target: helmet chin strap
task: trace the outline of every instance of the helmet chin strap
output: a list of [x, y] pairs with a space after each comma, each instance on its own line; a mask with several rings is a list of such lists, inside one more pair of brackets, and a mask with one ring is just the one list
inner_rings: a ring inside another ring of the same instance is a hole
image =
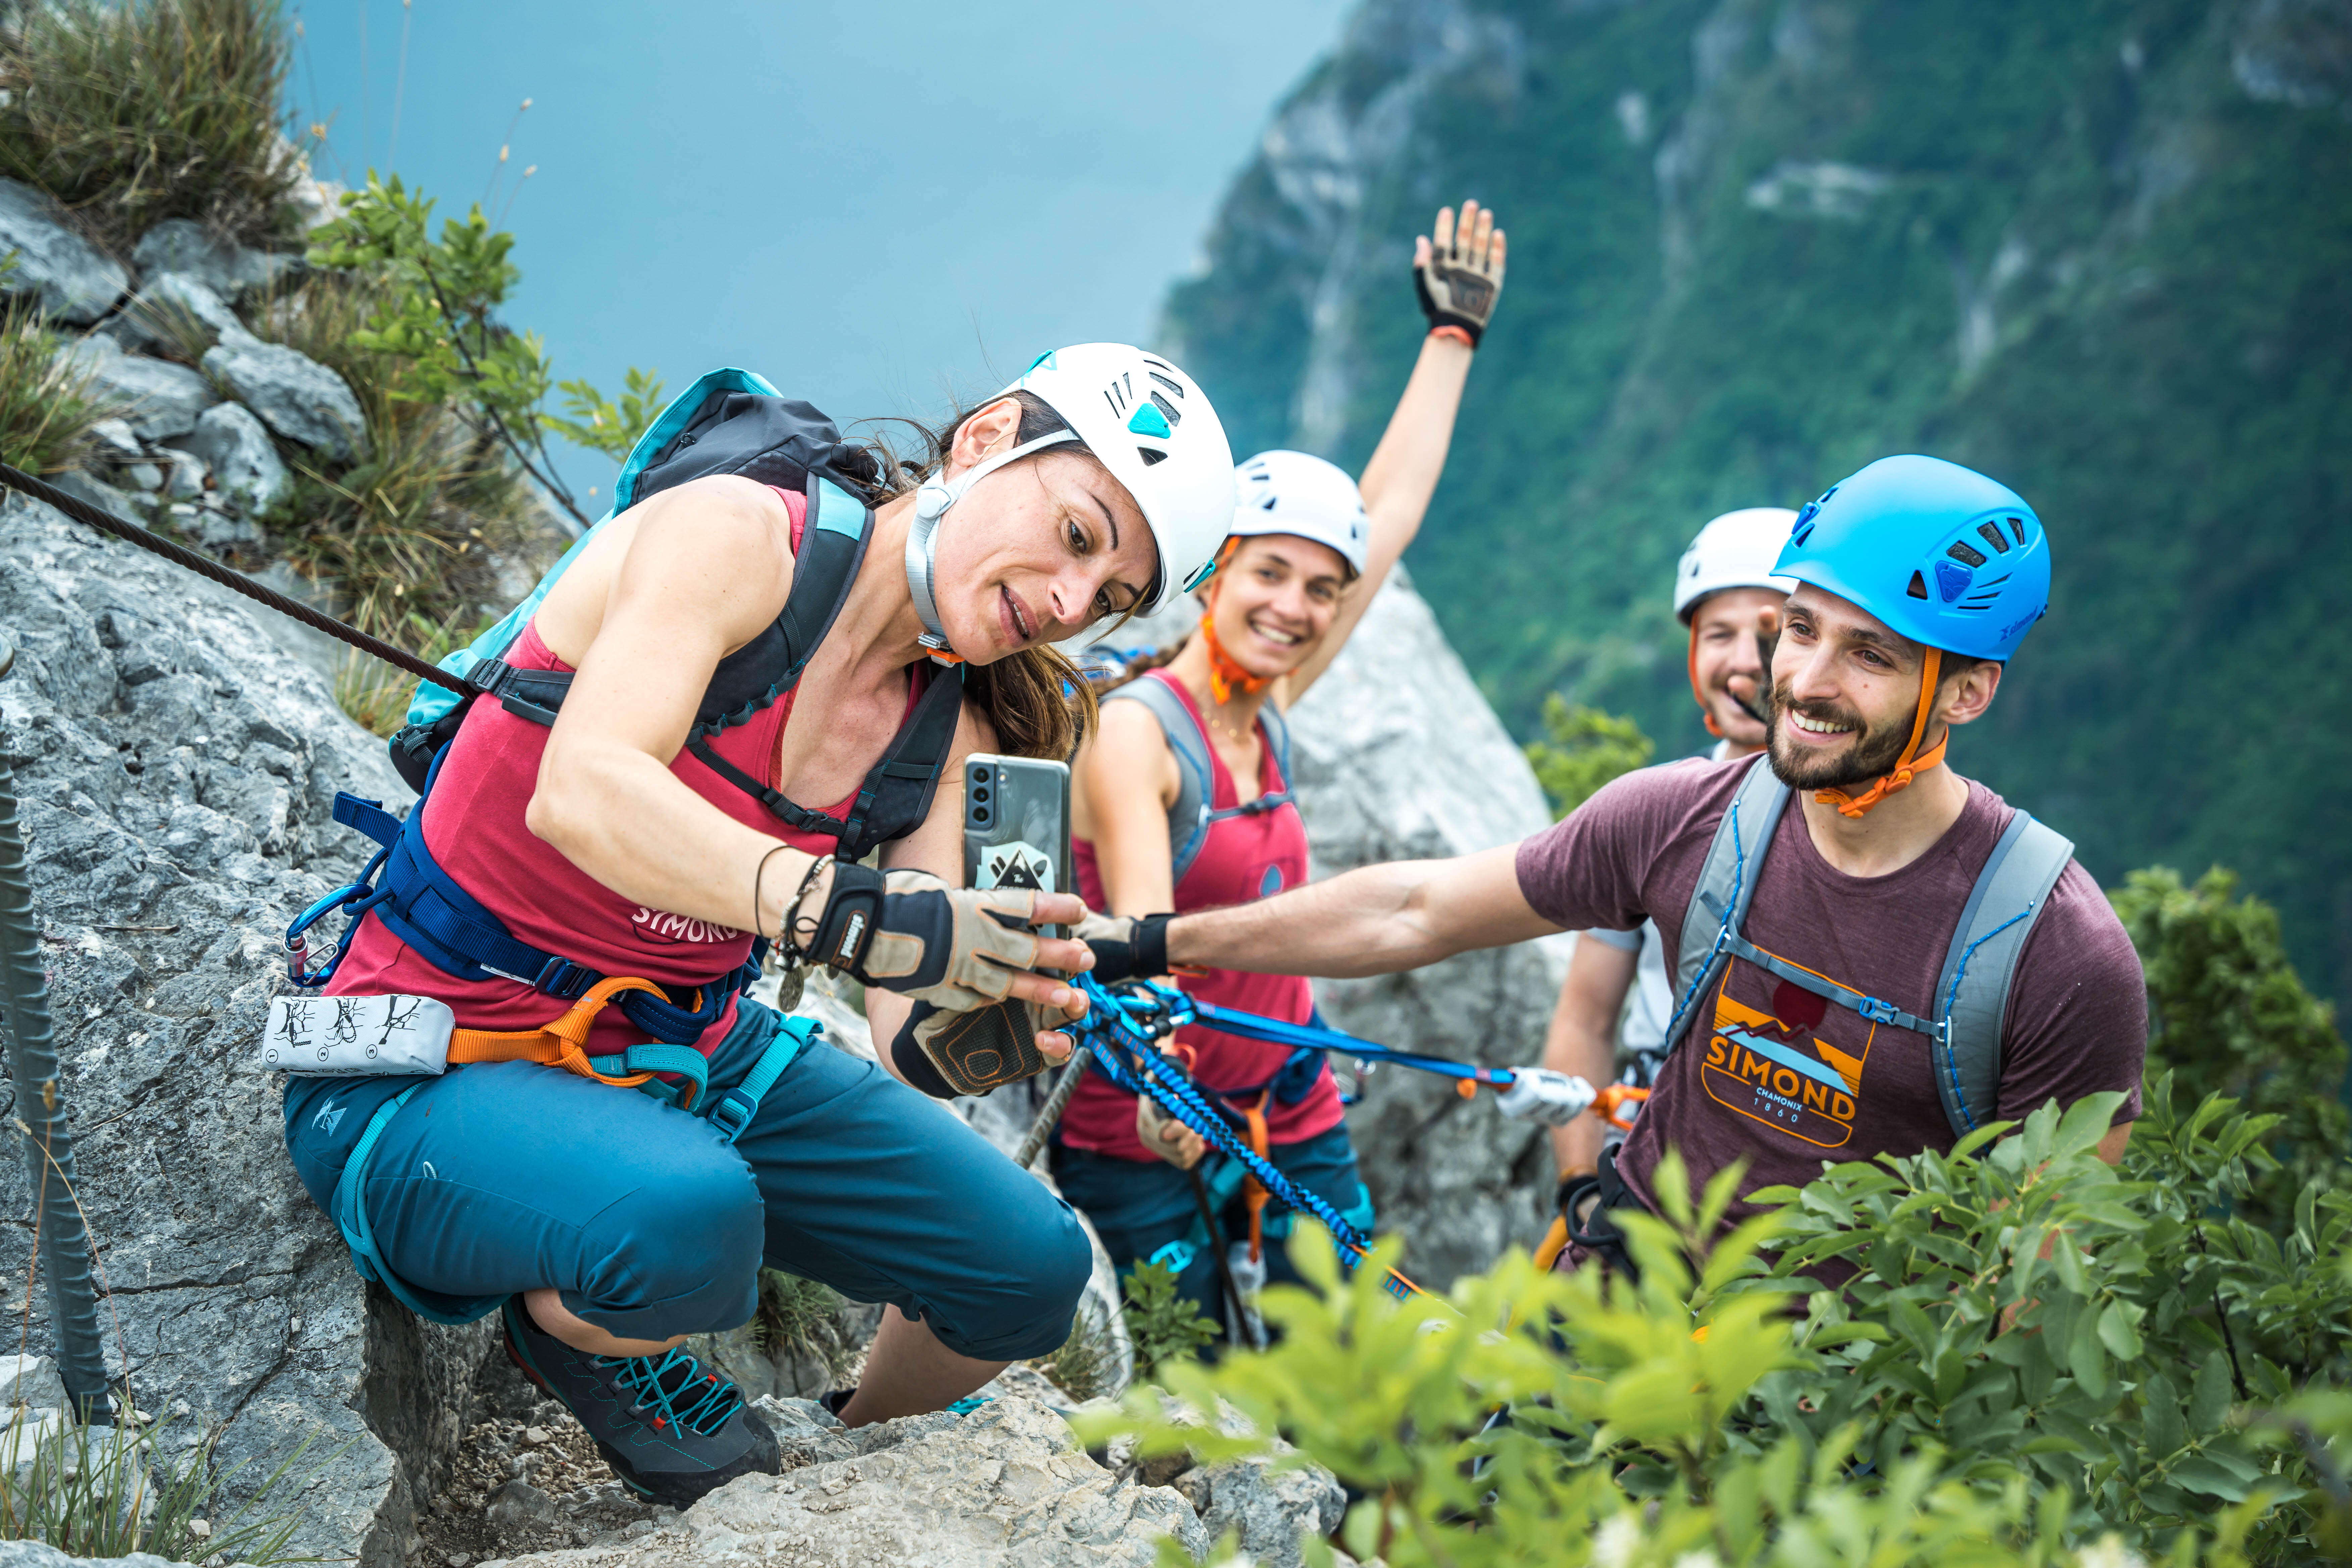
[[1700, 683], [1696, 668], [1699, 632], [1694, 613], [1687, 661], [1688, 675], [1694, 696], [1701, 709], [1705, 726], [1711, 735], [1721, 738], [1724, 733], [1715, 715]]
[[1835, 806], [1842, 816], [1858, 820], [1887, 796], [1910, 785], [1917, 773], [1941, 764], [1950, 739], [1948, 732], [1924, 754], [1919, 752], [1920, 742], [1927, 726], [1940, 672], [1940, 649], [1926, 648], [1919, 698], [1910, 737], [1894, 769], [1857, 797], [1837, 788], [1820, 790], [1814, 795], [1815, 803]]
[[959, 662], [943, 631], [935, 595], [935, 577], [939, 524], [943, 517], [980, 479], [1013, 461], [1049, 447], [1078, 441], [1076, 432], [1065, 428], [1037, 438], [978, 463], [952, 479], [943, 479], [944, 468], [919, 487], [904, 553], [905, 570], [916, 613], [925, 630], [919, 641], [941, 663]]

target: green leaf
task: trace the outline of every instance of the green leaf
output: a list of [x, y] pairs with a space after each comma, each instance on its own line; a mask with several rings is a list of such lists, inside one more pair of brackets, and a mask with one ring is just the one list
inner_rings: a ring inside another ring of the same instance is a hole
[[2233, 1386], [2225, 1352], [2216, 1348], [2207, 1355], [2199, 1369], [2192, 1386], [2188, 1414], [2189, 1425], [2193, 1434], [2202, 1436], [2220, 1430], [2227, 1419], [2232, 1401]]
[[2094, 1398], [2104, 1399], [2109, 1391], [2109, 1373], [2100, 1331], [2101, 1315], [2087, 1310], [2077, 1314], [2067, 1349], [2068, 1366], [2078, 1384]]
[[2208, 1456], [2192, 1455], [2170, 1466], [2168, 1473], [2175, 1482], [2192, 1490], [2231, 1501], [2242, 1500], [2249, 1490], [2248, 1484]]
[[2178, 1392], [2169, 1379], [2160, 1372], [2147, 1378], [2139, 1391], [2144, 1403], [2142, 1420], [2146, 1448], [2151, 1457], [2161, 1460], [2178, 1451], [2185, 1444], [2188, 1434]]
[[2111, 1301], [2097, 1320], [2098, 1335], [2106, 1349], [2121, 1361], [2129, 1362], [2137, 1360], [2144, 1352], [2143, 1341], [2133, 1321], [2133, 1314], [2123, 1301]]

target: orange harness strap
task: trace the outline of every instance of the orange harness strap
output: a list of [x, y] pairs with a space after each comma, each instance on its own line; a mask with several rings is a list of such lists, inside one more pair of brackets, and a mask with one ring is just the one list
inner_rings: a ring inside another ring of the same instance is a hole
[[634, 990], [663, 994], [656, 984], [641, 978], [614, 977], [602, 981], [579, 999], [566, 1014], [534, 1030], [509, 1032], [456, 1029], [452, 1033], [446, 1059], [453, 1065], [523, 1060], [561, 1068], [580, 1076], [616, 1087], [635, 1088], [650, 1080], [655, 1074], [649, 1070], [613, 1078], [593, 1068], [583, 1046], [592, 1022], [616, 994]]
[[1941, 764], [1950, 740], [1949, 731], [1926, 752], [1916, 754], [1928, 721], [1940, 673], [1940, 649], [1926, 648], [1920, 692], [1911, 736], [1895, 768], [1857, 797], [1834, 787], [1815, 792], [1816, 803], [1835, 806], [1842, 816], [1858, 820], [1885, 797], [1911, 784], [1917, 773]]
[[[1249, 1259], [1254, 1264], [1262, 1260], [1263, 1216], [1270, 1196], [1267, 1189], [1253, 1175], [1245, 1179], [1244, 1198], [1249, 1222]], [[1270, 1159], [1270, 1135], [1263, 1107], [1268, 1091], [1261, 1092], [1256, 1102], [1247, 1111], [1251, 1146], [1261, 1158]]]

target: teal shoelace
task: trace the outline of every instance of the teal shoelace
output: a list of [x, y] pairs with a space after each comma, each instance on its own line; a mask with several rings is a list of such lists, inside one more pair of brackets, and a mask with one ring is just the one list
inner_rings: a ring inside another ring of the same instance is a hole
[[743, 1403], [735, 1384], [701, 1369], [698, 1359], [675, 1347], [659, 1357], [595, 1357], [597, 1366], [616, 1369], [615, 1382], [635, 1395], [637, 1410], [654, 1410], [656, 1429], [671, 1424], [700, 1436], [711, 1436], [723, 1427]]

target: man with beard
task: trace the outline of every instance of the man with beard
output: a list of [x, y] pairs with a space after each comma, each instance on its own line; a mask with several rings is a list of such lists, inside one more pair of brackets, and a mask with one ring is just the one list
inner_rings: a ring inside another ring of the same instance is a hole
[[[2046, 609], [2051, 549], [2033, 511], [2006, 486], [1940, 459], [1908, 455], [1874, 462], [1801, 510], [1774, 570], [1796, 581], [1771, 664], [1766, 753], [1738, 764], [1685, 762], [1622, 776], [1555, 826], [1519, 844], [1454, 859], [1375, 865], [1247, 906], [1186, 916], [1089, 921], [1100, 979], [1198, 965], [1349, 977], [1394, 972], [1566, 929], [1633, 928], [1648, 918], [1677, 935], [1673, 1050], [1631, 1137], [1571, 1198], [1570, 1268], [1597, 1252], [1621, 1262], [1606, 1208], [1654, 1205], [1649, 1179], [1666, 1149], [1678, 1147], [1696, 1182], [1744, 1160], [1741, 1191], [1813, 1179], [1824, 1163], [1951, 1148], [1962, 1130], [2111, 1089], [2126, 1096], [2099, 1152], [2118, 1161], [2137, 1110], [2147, 1019], [2142, 971], [2120, 923], [2064, 840], [1943, 763], [1953, 731], [1987, 712], [2018, 644]], [[1505, 1108], [1549, 1117], [1545, 1074], [1522, 1074]]]

